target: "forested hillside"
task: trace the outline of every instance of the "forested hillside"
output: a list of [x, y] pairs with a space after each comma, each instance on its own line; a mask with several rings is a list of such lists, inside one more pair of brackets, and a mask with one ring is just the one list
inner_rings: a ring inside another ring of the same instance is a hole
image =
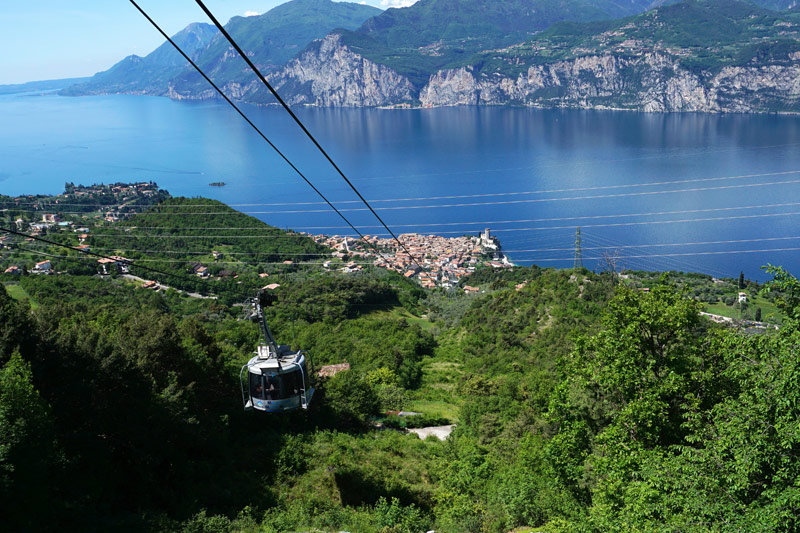
[[[424, 291], [399, 276], [370, 272], [353, 275], [307, 271], [275, 273], [277, 302], [266, 312], [277, 340], [310, 351], [317, 365], [350, 362], [351, 369], [320, 381], [310, 411], [283, 415], [243, 412], [237, 373], [258, 342], [258, 331], [240, 306], [168, 292], [150, 292], [123, 278], [74, 275], [4, 277], [0, 297], [0, 474], [1, 520], [12, 530], [58, 528], [63, 530], [242, 531], [507, 531], [524, 525], [541, 531], [722, 530], [795, 531], [799, 513], [800, 394], [796, 386], [800, 370], [795, 352], [800, 336], [800, 282], [778, 268], [770, 288], [785, 317], [782, 328], [754, 334], [715, 325], [700, 316], [698, 302], [665, 275], [646, 292], [621, 284], [617, 275], [531, 267], [475, 275], [465, 282], [480, 286], [483, 293]], [[458, 423], [446, 442], [375, 427], [389, 410], [414, 409], [430, 421]], [[247, 288], [218, 285], [220, 291], [234, 290], [243, 299]]]

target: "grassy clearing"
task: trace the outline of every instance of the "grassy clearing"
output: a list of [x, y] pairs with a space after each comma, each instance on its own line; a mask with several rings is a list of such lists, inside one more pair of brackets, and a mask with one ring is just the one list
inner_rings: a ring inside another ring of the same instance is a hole
[[392, 308], [373, 311], [369, 316], [379, 318], [384, 317], [388, 319], [404, 319], [407, 323], [418, 326], [425, 331], [430, 331], [436, 327], [435, 324], [428, 320], [427, 317], [419, 317], [412, 314], [404, 308], [400, 307], [392, 307]]
[[39, 304], [33, 300], [27, 292], [16, 282], [6, 282], [4, 284], [5, 288], [9, 294], [12, 298], [18, 301], [28, 301], [32, 309], [35, 309], [39, 307]]
[[729, 306], [721, 301], [711, 304], [705, 304], [703, 311], [713, 314], [737, 319], [741, 318], [753, 321], [757, 307], [761, 307], [762, 311], [762, 321], [777, 324], [782, 324], [782, 315], [776, 305], [760, 296], [750, 297], [750, 300], [744, 312], [740, 314], [740, 309], [738, 303]]
[[459, 414], [460, 406], [456, 404], [442, 401], [424, 400], [414, 400], [408, 403], [407, 409], [414, 412], [418, 412], [431, 417], [442, 418], [446, 418], [452, 423], [457, 423], [459, 419]]
[[436, 357], [430, 357], [423, 361], [423, 374], [422, 383], [419, 389], [411, 393], [410, 401], [407, 405], [407, 409], [433, 417], [446, 418], [452, 422], [457, 422], [461, 405], [457, 391], [458, 384], [463, 376], [462, 365], [454, 362], [444, 361]]

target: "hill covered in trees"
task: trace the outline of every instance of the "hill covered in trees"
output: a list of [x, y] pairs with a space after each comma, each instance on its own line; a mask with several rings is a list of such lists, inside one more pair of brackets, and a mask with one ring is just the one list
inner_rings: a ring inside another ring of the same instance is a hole
[[[507, 531], [524, 525], [544, 531], [717, 530], [795, 531], [800, 508], [797, 487], [800, 445], [797, 347], [800, 282], [778, 268], [770, 288], [785, 317], [783, 327], [753, 335], [705, 320], [688, 284], [668, 276], [648, 281], [649, 292], [619, 282], [617, 275], [533, 268], [478, 274], [468, 283], [481, 286], [483, 293], [424, 291], [400, 277], [375, 271], [347, 275], [316, 271], [276, 272], [278, 303], [268, 309], [268, 319], [278, 341], [309, 350], [318, 365], [349, 362], [352, 369], [321, 381], [310, 411], [279, 416], [243, 412], [237, 374], [258, 341], [257, 325], [242, 319], [243, 308], [220, 301], [192, 298], [174, 291], [150, 292], [123, 278], [74, 275], [4, 277], [0, 297], [0, 476], [1, 520], [14, 531], [57, 526], [64, 530], [125, 529], [164, 531], [291, 531], [315, 528], [327, 531]], [[399, 431], [374, 428], [388, 410], [408, 409], [458, 424], [448, 441], [426, 440]]]

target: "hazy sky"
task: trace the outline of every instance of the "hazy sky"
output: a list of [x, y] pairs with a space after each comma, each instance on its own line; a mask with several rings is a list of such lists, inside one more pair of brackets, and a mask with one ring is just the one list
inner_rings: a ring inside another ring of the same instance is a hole
[[[132, 54], [145, 55], [161, 44], [164, 40], [127, 0], [3, 0], [0, 14], [0, 84], [20, 83], [29, 81], [87, 76], [108, 68], [123, 57]], [[191, 22], [209, 22], [193, 0], [136, 0], [170, 34], [176, 33]], [[227, 22], [232, 16], [263, 13], [286, 0], [205, 0], [205, 4], [221, 21]], [[356, 0], [379, 8], [400, 7], [412, 4], [417, 0]]]

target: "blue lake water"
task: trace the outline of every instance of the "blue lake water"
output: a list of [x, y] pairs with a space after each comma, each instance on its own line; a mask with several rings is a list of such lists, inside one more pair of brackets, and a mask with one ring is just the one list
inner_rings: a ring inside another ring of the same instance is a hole
[[[663, 114], [462, 107], [420, 110], [297, 109], [298, 114], [395, 233], [418, 232], [455, 236], [491, 228], [515, 263], [571, 267], [576, 227], [581, 226], [584, 265], [596, 269], [605, 254], [618, 254], [618, 264], [632, 269], [697, 271], [735, 278], [741, 270], [750, 278], [767, 279], [759, 267], [770, 262], [800, 274], [800, 116]], [[66, 181], [85, 184], [152, 179], [175, 195], [213, 197], [276, 226], [329, 234], [353, 233], [228, 106], [215, 102], [176, 102], [163, 98], [132, 96], [65, 98], [52, 95], [0, 95], [0, 194], [60, 193]], [[244, 106], [247, 113], [365, 235], [386, 233], [281, 109]], [[228, 183], [222, 188], [207, 185], [215, 180]]]

